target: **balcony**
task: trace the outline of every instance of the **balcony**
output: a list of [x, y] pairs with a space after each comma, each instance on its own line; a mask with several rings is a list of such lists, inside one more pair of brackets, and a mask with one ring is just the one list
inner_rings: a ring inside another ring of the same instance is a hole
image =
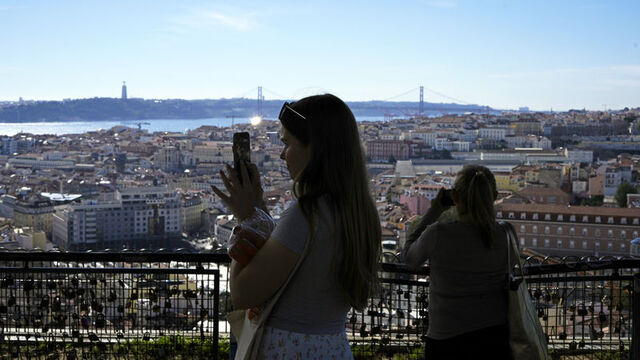
[[[0, 352], [2, 358], [83, 359], [225, 359], [229, 357], [229, 329], [224, 316], [230, 308], [228, 289], [228, 257], [223, 254], [168, 252], [123, 252], [96, 253], [17, 252], [0, 252]], [[640, 335], [632, 330], [640, 313], [640, 290], [640, 259], [588, 258], [528, 258], [526, 267], [527, 281], [549, 344], [548, 350], [552, 359], [588, 359], [635, 358], [640, 354]], [[348, 313], [346, 328], [356, 359], [383, 358], [423, 358], [425, 333], [428, 327], [428, 304], [429, 268], [412, 273], [399, 264], [383, 263], [381, 275], [381, 290], [364, 312]]]

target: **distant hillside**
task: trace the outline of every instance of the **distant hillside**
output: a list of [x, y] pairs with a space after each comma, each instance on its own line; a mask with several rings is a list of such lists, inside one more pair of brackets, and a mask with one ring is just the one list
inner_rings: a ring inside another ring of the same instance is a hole
[[[31, 103], [7, 105], [0, 107], [0, 122], [41, 122], [74, 121], [128, 120], [151, 119], [187, 119], [237, 117], [250, 117], [257, 114], [257, 100], [244, 98], [207, 100], [182, 100], [178, 99], [160, 100], [130, 99], [125, 101], [115, 98], [91, 98], [62, 101], [40, 101]], [[356, 116], [383, 116], [387, 114], [393, 114], [397, 116], [418, 113], [419, 102], [399, 102], [369, 101], [367, 102], [352, 102], [348, 103]], [[494, 110], [486, 106], [449, 104], [425, 103], [424, 107], [426, 115], [434, 115], [438, 113], [493, 112]], [[276, 118], [284, 100], [267, 100], [262, 103], [263, 114], [269, 118]]]

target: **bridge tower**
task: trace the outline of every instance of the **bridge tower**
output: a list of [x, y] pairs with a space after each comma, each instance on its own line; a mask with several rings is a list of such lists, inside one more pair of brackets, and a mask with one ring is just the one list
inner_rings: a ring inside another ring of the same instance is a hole
[[419, 114], [422, 115], [424, 114], [424, 86], [420, 86], [419, 106]]
[[264, 99], [263, 95], [262, 94], [262, 86], [258, 86], [258, 116], [262, 117], [262, 103]]

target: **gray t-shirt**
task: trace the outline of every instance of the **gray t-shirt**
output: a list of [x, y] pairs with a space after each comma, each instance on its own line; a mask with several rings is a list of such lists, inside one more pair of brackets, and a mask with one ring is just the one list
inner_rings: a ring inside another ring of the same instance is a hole
[[427, 227], [417, 240], [405, 250], [406, 264], [416, 268], [429, 259], [430, 271], [429, 300], [429, 317], [430, 323], [427, 336], [436, 339], [444, 339], [487, 327], [506, 323], [506, 306], [505, 279], [507, 256], [507, 246], [506, 233], [496, 223], [496, 236], [490, 248], [484, 246], [477, 228], [473, 224], [460, 222], [448, 223], [435, 222]]
[[[322, 216], [316, 216], [315, 227], [315, 236], [310, 246], [309, 251], [273, 309], [267, 322], [268, 326], [288, 331], [309, 334], [332, 334], [345, 332], [346, 315], [350, 308], [346, 295], [339, 285], [334, 274], [334, 267], [340, 264], [340, 254], [335, 254], [334, 249], [341, 249], [342, 245], [338, 230], [334, 223], [332, 213], [329, 208], [325, 197], [319, 201]], [[296, 201], [283, 213], [274, 230], [271, 237], [298, 254], [302, 254], [305, 245], [309, 238], [309, 226]], [[333, 255], [338, 255], [335, 261]]]

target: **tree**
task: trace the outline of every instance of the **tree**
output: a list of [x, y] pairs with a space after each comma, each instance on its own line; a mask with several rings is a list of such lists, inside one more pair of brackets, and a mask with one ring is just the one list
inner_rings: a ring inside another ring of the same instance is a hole
[[623, 208], [627, 207], [627, 194], [632, 193], [630, 194], [635, 194], [637, 193], [637, 189], [632, 185], [628, 183], [624, 182], [618, 187], [618, 188], [614, 197], [616, 202], [617, 202], [618, 206]]

